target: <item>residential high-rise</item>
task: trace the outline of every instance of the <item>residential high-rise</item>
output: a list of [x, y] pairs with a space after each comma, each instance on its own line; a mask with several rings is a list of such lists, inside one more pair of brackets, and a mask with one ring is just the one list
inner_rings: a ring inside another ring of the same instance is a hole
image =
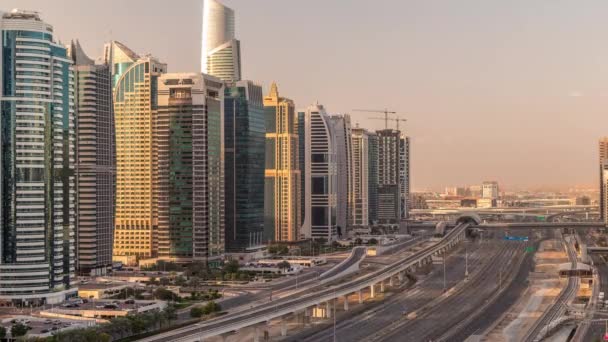
[[337, 186], [337, 167], [335, 141], [335, 137], [329, 117], [322, 105], [314, 104], [307, 108], [304, 121], [305, 141], [305, 217], [302, 230], [306, 237], [314, 239], [324, 239], [328, 241], [335, 239], [337, 232], [336, 210]]
[[115, 195], [115, 165], [114, 120], [112, 100], [112, 88], [110, 68], [108, 64], [95, 62], [86, 55], [78, 41], [73, 41], [68, 48], [68, 54], [74, 63], [75, 77], [75, 99], [77, 110], [76, 141], [76, 167], [75, 171], [76, 181], [76, 259], [78, 272], [82, 274], [103, 275], [112, 265]]
[[226, 252], [247, 252], [262, 245], [264, 232], [264, 200], [265, 146], [265, 117], [262, 88], [250, 81], [241, 81], [227, 85], [225, 89], [224, 107], [225, 181], [225, 214]]
[[352, 186], [353, 192], [352, 225], [357, 226], [367, 226], [369, 222], [369, 171], [370, 167], [369, 162], [369, 135], [367, 131], [358, 127], [352, 129], [351, 142], [352, 140]]
[[400, 180], [401, 172], [401, 135], [400, 131], [389, 129], [376, 131], [378, 138], [378, 217], [379, 223], [388, 224], [394, 224], [399, 223], [401, 216], [401, 184]]
[[235, 82], [241, 80], [241, 68], [240, 43], [235, 37], [235, 16], [233, 10], [223, 5], [218, 0], [204, 0], [203, 8], [202, 35], [202, 58], [201, 69], [203, 73], [218, 77], [226, 82]]
[[344, 234], [349, 226], [352, 225], [353, 217], [353, 198], [352, 161], [351, 128], [350, 117], [347, 113], [343, 115], [334, 115], [330, 117], [330, 121], [333, 127], [335, 150], [337, 169], [337, 175], [336, 222], [338, 229], [338, 235]]
[[608, 179], [605, 175], [607, 167], [606, 163], [608, 162], [608, 137], [604, 137], [599, 140], [599, 155], [600, 177], [600, 196], [599, 200], [600, 208], [600, 220], [608, 225], [608, 198], [606, 190], [608, 187]]
[[142, 258], [156, 257], [157, 248], [154, 234], [158, 228], [156, 200], [156, 154], [154, 140], [154, 129], [157, 112], [157, 93], [159, 76], [166, 71], [166, 65], [149, 56], [139, 57], [121, 43], [114, 41], [106, 45], [104, 55], [108, 64], [112, 65], [114, 84], [113, 94], [116, 135], [116, 210], [114, 240], [114, 259], [130, 264]]
[[277, 86], [273, 82], [268, 96], [264, 97], [266, 142], [265, 188], [264, 192], [265, 200], [264, 206], [265, 214], [265, 240], [284, 241], [297, 241], [300, 237], [299, 230], [301, 223], [301, 176], [300, 169], [298, 124], [293, 101], [286, 98], [280, 97]]
[[369, 224], [374, 224], [378, 222], [378, 160], [378, 135], [370, 132], [368, 135], [368, 202], [368, 208]]
[[400, 176], [400, 188], [401, 218], [405, 219], [408, 218], [409, 211], [410, 189], [410, 140], [408, 136], [401, 136], [400, 141]]
[[75, 269], [74, 233], [75, 229], [75, 176], [75, 131], [74, 78], [72, 62], [67, 55], [66, 48], [54, 42], [52, 26], [44, 22], [36, 12], [14, 10], [9, 13], [0, 13], [0, 45], [2, 49], [0, 56], [0, 114], [2, 123], [0, 165], [0, 300], [25, 306], [47, 303], [59, 303], [78, 289], [72, 287]]
[[221, 113], [223, 94], [223, 83], [219, 79], [199, 73], [169, 73], [161, 75], [158, 81], [158, 114], [154, 131], [157, 156], [157, 176], [158, 225], [157, 234], [159, 259], [181, 262], [204, 261], [208, 263], [217, 261], [223, 254], [224, 248], [222, 215], [223, 205], [223, 176], [221, 152], [223, 119]]
[[482, 198], [495, 199], [499, 198], [499, 194], [498, 183], [495, 181], [484, 181], [482, 185]]

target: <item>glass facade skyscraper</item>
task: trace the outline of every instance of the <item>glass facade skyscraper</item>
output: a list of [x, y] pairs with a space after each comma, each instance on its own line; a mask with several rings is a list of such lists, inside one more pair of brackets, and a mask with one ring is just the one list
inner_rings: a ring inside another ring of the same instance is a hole
[[336, 152], [337, 176], [337, 197], [336, 201], [337, 211], [337, 219], [336, 223], [339, 228], [338, 234], [344, 234], [353, 221], [353, 201], [352, 156], [351, 131], [350, 117], [347, 113], [343, 115], [335, 115], [330, 117], [335, 139], [334, 140]]
[[193, 260], [212, 262], [223, 256], [223, 224], [218, 224], [217, 218], [222, 216], [223, 202], [222, 173], [217, 174], [221, 165], [221, 141], [217, 138], [222, 136], [221, 100], [223, 95], [223, 85], [220, 80], [203, 74], [164, 74], [159, 78], [158, 103], [158, 116], [155, 127], [155, 140], [157, 148], [158, 251], [159, 259], [181, 262], [189, 262]]
[[155, 161], [154, 130], [157, 108], [157, 97], [158, 77], [166, 71], [166, 65], [151, 57], [139, 57], [123, 45], [114, 41], [107, 45], [105, 55], [106, 61], [112, 68], [114, 84], [113, 94], [116, 134], [116, 208], [114, 239], [114, 259], [122, 261], [127, 264], [134, 264], [138, 259], [155, 257], [157, 253], [154, 234], [158, 227], [156, 202]]
[[72, 285], [75, 269], [74, 233], [75, 229], [74, 195], [75, 137], [74, 75], [72, 68], [72, 61], [68, 58], [66, 48], [53, 41], [53, 27], [40, 20], [38, 13], [14, 10], [10, 13], [0, 13], [0, 41], [1, 45], [0, 64], [0, 104], [1, 108], [0, 125], [1, 144], [0, 169], [0, 300], [21, 304], [58, 303], [76, 292]]
[[264, 98], [266, 129], [265, 199], [265, 240], [284, 241], [295, 241], [300, 238], [301, 212], [301, 189], [301, 177], [299, 159], [299, 145], [298, 124], [293, 102], [289, 99], [280, 97], [277, 86], [273, 82], [269, 95]]
[[250, 81], [241, 81], [228, 85], [225, 90], [224, 109], [225, 191], [225, 208], [226, 252], [245, 252], [262, 245], [264, 232], [264, 179], [265, 157], [265, 123], [262, 88]]
[[367, 131], [361, 128], [357, 127], [352, 129], [352, 158], [353, 200], [353, 215], [352, 224], [355, 226], [367, 226], [369, 223], [369, 135]]
[[374, 133], [370, 132], [368, 136], [368, 206], [369, 224], [375, 224], [378, 220], [378, 136]]
[[69, 47], [70, 58], [74, 61], [77, 115], [76, 137], [76, 242], [77, 268], [79, 273], [85, 275], [103, 275], [112, 265], [112, 249], [114, 225], [115, 191], [115, 158], [114, 123], [110, 66], [104, 63], [98, 65], [86, 55], [78, 41], [73, 41]]
[[201, 70], [202, 72], [219, 78], [226, 82], [235, 82], [241, 80], [241, 68], [240, 43], [235, 37], [235, 16], [233, 10], [223, 5], [218, 0], [204, 0], [203, 6]]

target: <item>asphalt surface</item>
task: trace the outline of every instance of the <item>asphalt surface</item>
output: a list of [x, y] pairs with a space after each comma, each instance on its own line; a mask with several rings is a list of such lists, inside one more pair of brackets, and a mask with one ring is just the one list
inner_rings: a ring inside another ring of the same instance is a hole
[[437, 304], [431, 307], [429, 311], [424, 312], [415, 319], [407, 321], [402, 325], [377, 339], [375, 341], [425, 341], [434, 340], [443, 335], [467, 317], [476, 312], [478, 308], [485, 304], [487, 299], [491, 297], [497, 289], [501, 278], [506, 279], [508, 272], [508, 264], [516, 259], [524, 250], [527, 243], [523, 242], [493, 240], [488, 242], [484, 249], [484, 262], [475, 276], [471, 276], [469, 280], [462, 289], [442, 300]]
[[[598, 272], [600, 284], [599, 289], [600, 292], [608, 293], [608, 265], [597, 255], [590, 255]], [[604, 322], [593, 322], [589, 327], [585, 336], [584, 341], [589, 341], [602, 340], [606, 331], [606, 327]], [[603, 316], [597, 316], [603, 318]], [[598, 305], [599, 308], [599, 302]]]
[[[432, 272], [422, 279], [412, 288], [394, 294], [383, 301], [371, 302], [366, 301], [364, 311], [349, 317], [339, 317], [336, 327], [336, 341], [363, 341], [370, 337], [371, 335], [403, 317], [403, 310], [411, 311], [422, 306], [443, 293], [443, 264], [433, 265]], [[446, 258], [446, 287], [451, 288], [463, 280], [465, 272], [465, 248], [461, 245]], [[286, 341], [333, 341], [333, 324], [320, 326], [302, 331], [287, 338]], [[479, 265], [479, 259], [481, 255], [479, 251], [480, 244], [467, 243], [469, 266], [469, 271], [474, 272]], [[358, 311], [354, 307], [353, 312]]]
[[[195, 335], [201, 332], [208, 332], [220, 331], [227, 328], [231, 324], [237, 324], [241, 322], [249, 322], [256, 321], [267, 315], [273, 315], [284, 310], [290, 310], [296, 305], [300, 305], [314, 301], [320, 296], [329, 296], [336, 292], [336, 288], [321, 288], [315, 291], [308, 291], [308, 293], [297, 296], [288, 296], [291, 298], [284, 298], [268, 303], [264, 303], [242, 312], [225, 316], [221, 318], [207, 322], [181, 328], [165, 333], [157, 335], [144, 339], [144, 341], [161, 341], [174, 340], [185, 337]], [[337, 285], [337, 288], [344, 290], [354, 289], [378, 277], [382, 277], [385, 273], [395, 269], [401, 268], [403, 264], [416, 260], [417, 256], [411, 256], [399, 262], [392, 264], [381, 270], [366, 275], [351, 281], [345, 284]], [[446, 236], [448, 237], [469, 227], [465, 224], [451, 230]]]
[[322, 280], [329, 279], [338, 275], [345, 271], [349, 268], [362, 260], [366, 255], [366, 247], [355, 247], [352, 251], [350, 256], [344, 262], [337, 265], [319, 276], [318, 280]]

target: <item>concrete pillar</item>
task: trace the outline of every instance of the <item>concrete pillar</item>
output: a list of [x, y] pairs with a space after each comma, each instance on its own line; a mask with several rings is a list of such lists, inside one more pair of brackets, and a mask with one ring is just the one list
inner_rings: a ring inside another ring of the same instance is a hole
[[348, 311], [349, 309], [348, 295], [345, 295], [344, 298], [344, 311]]
[[393, 277], [392, 275], [389, 279], [389, 285], [390, 287], [394, 287], [394, 284]]
[[363, 295], [362, 290], [359, 290], [358, 293], [358, 298], [359, 304], [362, 304], [363, 302]]
[[281, 336], [285, 337], [286, 335], [287, 337], [287, 322], [285, 318], [281, 318]]
[[370, 287], [371, 295], [370, 293], [370, 298], [375, 298], [375, 284], [372, 284]]
[[383, 293], [385, 292], [385, 287], [384, 280], [383, 280], [381, 281], [380, 282], [380, 292]]
[[332, 308], [329, 300], [325, 303], [325, 307], [326, 315], [325, 313], [326, 318], [331, 318], [332, 316]]
[[256, 325], [254, 328], [254, 333], [253, 340], [254, 342], [258, 342], [260, 341], [259, 336], [259, 327]]
[[402, 284], [404, 279], [404, 272], [399, 272], [398, 275], [398, 279], [400, 284]]

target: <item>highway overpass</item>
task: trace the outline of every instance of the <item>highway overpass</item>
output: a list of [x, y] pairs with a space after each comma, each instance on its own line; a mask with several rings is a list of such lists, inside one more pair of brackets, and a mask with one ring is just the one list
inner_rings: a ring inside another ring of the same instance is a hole
[[[335, 299], [352, 295], [358, 295], [359, 302], [363, 301], [363, 291], [369, 291], [370, 297], [374, 299], [378, 287], [383, 291], [387, 283], [391, 286], [396, 278], [402, 283], [406, 272], [412, 271], [416, 268], [432, 262], [432, 257], [442, 254], [464, 239], [470, 223], [465, 222], [452, 229], [439, 241], [430, 246], [425, 248], [406, 258], [389, 265], [382, 269], [343, 283], [329, 287], [306, 291], [301, 294], [282, 298], [273, 302], [206, 322], [199, 323], [156, 335], [140, 340], [146, 342], [164, 342], [168, 341], [183, 342], [191, 342], [200, 341], [206, 338], [228, 334], [247, 327], [255, 327], [255, 341], [259, 341], [259, 332], [258, 325], [266, 323], [274, 319], [282, 319], [281, 334], [285, 337], [287, 327], [285, 318], [291, 315], [302, 315], [309, 316], [312, 308], [321, 307], [330, 308], [330, 303]], [[348, 301], [344, 300], [345, 309], [348, 309]], [[324, 312], [330, 313], [331, 309]]]

